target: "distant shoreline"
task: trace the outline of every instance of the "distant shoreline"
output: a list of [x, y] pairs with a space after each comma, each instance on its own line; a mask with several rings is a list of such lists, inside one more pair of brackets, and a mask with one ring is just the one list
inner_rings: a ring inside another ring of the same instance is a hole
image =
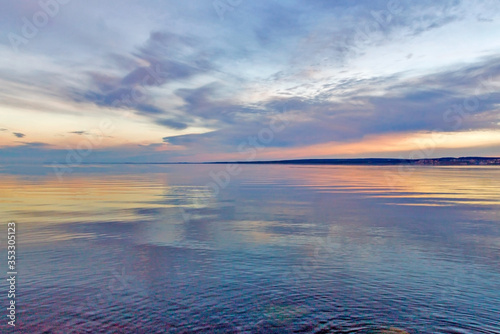
[[450, 157], [444, 157], [442, 158], [415, 159], [379, 158], [366, 158], [344, 159], [297, 159], [283, 160], [261, 161], [225, 161], [203, 162], [90, 162], [82, 163], [82, 165], [102, 164], [111, 165], [127, 164], [130, 165], [158, 165], [201, 164], [275, 164], [298, 165], [362, 165], [385, 166], [395, 165], [434, 166], [464, 166], [487, 165], [500, 165], [500, 158], [482, 157], [462, 157], [458, 158]]
[[403, 159], [381, 158], [369, 158], [347, 159], [302, 159], [286, 160], [264, 161], [248, 161], [226, 162], [212, 162], [212, 164], [226, 164], [230, 163], [247, 164], [282, 164], [305, 165], [374, 165], [378, 166], [383, 165], [435, 165], [439, 166], [454, 165], [500, 165], [500, 158], [478, 157], [469, 157], [453, 158], [443, 157], [445, 158], [425, 159]]

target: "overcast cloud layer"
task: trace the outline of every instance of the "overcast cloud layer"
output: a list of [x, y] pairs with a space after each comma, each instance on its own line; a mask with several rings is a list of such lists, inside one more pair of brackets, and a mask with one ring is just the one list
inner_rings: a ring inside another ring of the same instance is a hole
[[70, 0], [12, 1], [2, 0], [0, 15], [0, 160], [5, 161], [66, 161], [69, 152], [76, 152], [83, 161], [190, 161], [272, 159], [310, 157], [397, 157], [485, 155], [500, 156], [500, 3], [496, 0], [442, 1], [377, 0], [347, 1], [306, 0], [254, 1], [243, 0], [189, 1], [92, 1]]

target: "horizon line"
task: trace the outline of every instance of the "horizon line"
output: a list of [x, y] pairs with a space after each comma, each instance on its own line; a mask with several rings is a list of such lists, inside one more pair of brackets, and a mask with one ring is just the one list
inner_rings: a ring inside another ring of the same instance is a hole
[[[454, 160], [457, 162], [474, 159], [483, 160], [500, 160], [500, 157], [464, 156], [466, 157], [450, 157], [428, 158], [413, 159], [405, 158], [309, 158], [291, 159], [269, 160], [241, 161], [237, 160], [233, 161], [212, 161], [186, 162], [137, 162], [129, 161], [121, 162], [117, 161], [109, 162], [81, 162], [80, 165], [84, 165], [99, 164], [103, 165], [110, 164], [135, 164], [139, 165], [182, 164], [276, 164], [313, 163], [317, 164], [324, 163], [339, 163], [346, 164], [358, 162], [375, 162], [391, 164], [397, 164], [430, 161], [445, 161]], [[43, 162], [44, 165], [51, 164], [53, 165], [58, 164], [63, 165], [66, 163], [56, 162]], [[498, 161], [497, 164], [500, 164], [500, 161]]]

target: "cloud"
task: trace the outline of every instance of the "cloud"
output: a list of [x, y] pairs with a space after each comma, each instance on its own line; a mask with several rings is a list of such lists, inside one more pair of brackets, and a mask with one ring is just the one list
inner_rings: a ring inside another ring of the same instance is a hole
[[166, 119], [159, 119], [155, 121], [157, 124], [168, 127], [174, 129], [179, 130], [183, 130], [187, 128], [188, 126], [188, 125], [182, 122]]
[[53, 148], [53, 146], [49, 144], [41, 142], [21, 142], [23, 147], [26, 148], [38, 148], [49, 149]]
[[14, 132], [13, 135], [18, 138], [22, 138], [25, 137], [25, 134], [17, 132]]
[[[135, 110], [140, 114], [152, 117], [155, 123], [177, 129], [183, 129], [187, 127], [178, 122], [173, 126], [166, 121], [156, 121], [155, 118], [160, 115], [170, 115], [165, 110], [158, 106], [153, 104], [153, 97], [147, 88], [154, 87], [161, 87], [171, 82], [188, 79], [201, 74], [208, 72], [212, 66], [205, 55], [195, 48], [197, 42], [196, 39], [165, 32], [153, 31], [146, 42], [128, 57], [115, 55], [111, 57], [117, 67], [124, 72], [122, 76], [92, 72], [88, 73], [93, 87], [87, 91], [73, 92], [73, 99], [78, 102], [90, 102], [103, 107], [122, 108]], [[144, 63], [150, 64], [144, 67]]]
[[148, 118], [155, 124], [178, 131], [188, 129], [193, 120], [187, 113], [182, 117], [182, 109], [173, 108], [157, 102], [155, 96], [151, 89], [157, 87], [162, 87], [178, 80], [186, 80], [205, 73], [213, 69], [211, 64], [208, 60], [209, 54], [205, 51], [195, 49], [199, 40], [167, 32], [153, 31], [145, 43], [127, 56], [112, 55], [108, 58], [122, 74], [111, 73], [95, 72], [91, 71], [87, 73], [91, 84], [85, 89], [73, 89], [67, 91], [69, 98], [78, 103], [91, 103], [101, 107], [133, 111], [137, 114]]
[[[194, 134], [166, 137], [162, 141], [175, 145], [180, 145], [192, 150], [193, 155], [202, 152], [212, 152], [214, 147], [221, 152], [238, 152], [238, 146], [258, 136], [259, 132], [269, 129], [271, 120], [277, 115], [288, 119], [287, 125], [278, 133], [274, 133], [273, 140], [264, 145], [269, 148], [279, 148], [319, 144], [334, 141], [347, 143], [360, 140], [369, 135], [393, 134], [422, 131], [443, 131], [499, 129], [499, 116], [500, 95], [496, 78], [500, 78], [500, 58], [485, 59], [479, 63], [439, 73], [405, 79], [398, 76], [368, 80], [357, 80], [345, 81], [310, 99], [284, 98], [269, 99], [257, 112], [251, 113], [242, 106], [212, 101], [208, 96], [213, 96], [214, 86], [207, 86], [194, 90], [183, 90], [176, 93], [185, 100], [185, 110], [202, 117], [223, 122], [219, 130], [202, 134]], [[372, 96], [372, 91], [366, 88], [375, 86], [384, 92]], [[337, 102], [328, 101], [330, 97], [336, 98], [340, 91], [342, 99]], [[234, 113], [224, 114], [225, 107], [231, 109]], [[237, 116], [242, 112], [247, 118]], [[458, 106], [462, 111], [455, 111]]]
[[[224, 13], [222, 20], [210, 1], [168, 2], [154, 1], [147, 6], [130, 0], [102, 2], [91, 0], [87, 5], [76, 3], [62, 7], [59, 15], [17, 53], [13, 53], [8, 40], [0, 36], [0, 98], [2, 102], [0, 113], [6, 127], [18, 129], [19, 139], [26, 133], [36, 142], [45, 142], [54, 127], [57, 133], [65, 133], [77, 123], [90, 130], [108, 117], [116, 127], [115, 140], [107, 142], [104, 151], [115, 147], [117, 157], [137, 157], [141, 154], [154, 155], [164, 159], [238, 153], [238, 147], [267, 130], [275, 117], [284, 117], [288, 123], [264, 146], [275, 150], [343, 143], [350, 145], [371, 138], [439, 130], [443, 132], [498, 130], [500, 59], [499, 53], [500, 7], [497, 1], [479, 0], [468, 3], [453, 0], [435, 1], [428, 0], [391, 2], [386, 0], [336, 1], [325, 0], [265, 2], [242, 2]], [[19, 31], [19, 21], [41, 9], [37, 3], [31, 4], [8, 4], [0, 16], [1, 31]], [[27, 124], [22, 126], [19, 118], [35, 114], [51, 122], [50, 131]], [[483, 79], [492, 90], [479, 89]], [[8, 133], [8, 145], [19, 145]], [[87, 132], [79, 130], [68, 133], [83, 136]], [[60, 45], [65, 45], [65, 53], [60, 53]], [[131, 144], [122, 150], [122, 143]]]

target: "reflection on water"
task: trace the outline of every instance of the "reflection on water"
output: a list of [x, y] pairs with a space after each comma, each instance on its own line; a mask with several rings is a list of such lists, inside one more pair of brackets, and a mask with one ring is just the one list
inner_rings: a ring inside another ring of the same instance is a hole
[[500, 167], [420, 167], [403, 171], [396, 167], [244, 165], [240, 174], [220, 183], [214, 197], [212, 176], [226, 168], [219, 165], [189, 165], [185, 166], [96, 166], [83, 168], [65, 176], [61, 183], [48, 167], [33, 173], [6, 171], [0, 175], [0, 206], [4, 219], [18, 221], [19, 268], [18, 329], [26, 333], [287, 333], [291, 332], [338, 333], [387, 333], [398, 328], [414, 333], [500, 333]]

